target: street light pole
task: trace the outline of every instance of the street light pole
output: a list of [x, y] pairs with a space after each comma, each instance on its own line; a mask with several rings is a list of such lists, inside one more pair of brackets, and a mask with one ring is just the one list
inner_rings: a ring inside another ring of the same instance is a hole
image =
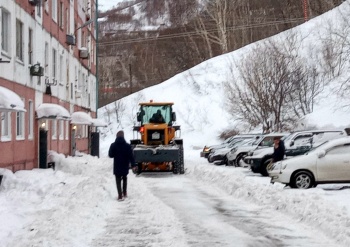
[[308, 21], [308, 0], [304, 0], [303, 3], [304, 14], [304, 18], [305, 22]]

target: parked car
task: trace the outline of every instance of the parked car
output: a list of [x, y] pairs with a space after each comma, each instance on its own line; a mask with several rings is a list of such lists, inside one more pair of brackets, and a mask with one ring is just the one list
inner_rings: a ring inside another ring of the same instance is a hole
[[267, 170], [272, 183], [277, 182], [288, 185], [292, 188], [306, 189], [317, 186], [317, 184], [328, 183], [350, 183], [350, 136], [327, 141], [316, 148], [303, 155], [295, 157], [274, 163], [269, 166]]
[[251, 143], [250, 145], [240, 146], [230, 151], [227, 155], [228, 163], [229, 165], [240, 166], [244, 167], [249, 165], [244, 162], [244, 160], [245, 156], [251, 151], [262, 148], [268, 147], [272, 147], [273, 143], [273, 138], [276, 137], [283, 137], [288, 135], [290, 133], [271, 133], [269, 134], [263, 135], [258, 137], [255, 142]]
[[237, 135], [227, 138], [223, 143], [216, 145], [208, 146], [204, 146], [203, 150], [200, 153], [200, 157], [203, 157], [208, 158], [209, 154], [215, 150], [226, 147], [231, 143], [241, 139], [249, 139], [253, 137], [251, 136], [256, 136], [253, 134], [239, 134], [241, 135]]
[[[340, 138], [346, 136], [346, 132], [343, 130], [310, 130], [306, 131], [300, 131], [294, 132], [282, 139], [284, 143], [286, 151], [285, 150], [286, 158], [304, 154], [310, 150], [311, 148], [316, 147], [325, 141]], [[260, 173], [264, 176], [268, 176], [266, 169], [267, 165], [271, 162], [272, 158], [273, 151], [273, 147], [268, 147], [270, 148], [257, 149], [252, 152], [248, 153], [244, 160], [250, 166], [251, 170], [255, 173]]]
[[254, 139], [253, 135], [251, 139], [240, 139], [235, 142], [232, 143], [227, 147], [215, 150], [215, 151], [210, 153], [208, 157], [208, 161], [211, 163], [212, 162], [214, 162], [215, 165], [228, 165], [227, 156], [228, 152], [229, 152], [233, 149], [238, 147], [239, 146], [247, 145], [251, 145], [251, 143], [255, 141], [255, 137]]
[[208, 156], [210, 152], [213, 148], [219, 148], [227, 146], [234, 138], [236, 136], [232, 136], [224, 140], [224, 142], [220, 144], [208, 146], [205, 145], [203, 149], [200, 153], [200, 157], [208, 158]]

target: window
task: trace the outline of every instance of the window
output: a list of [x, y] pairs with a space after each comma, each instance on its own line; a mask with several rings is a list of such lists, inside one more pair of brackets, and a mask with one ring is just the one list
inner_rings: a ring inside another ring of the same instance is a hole
[[57, 51], [54, 49], [52, 49], [52, 75], [53, 79], [56, 79], [57, 74], [56, 69], [57, 64], [56, 63], [56, 59], [57, 61], [56, 57]]
[[29, 29], [28, 36], [28, 64], [31, 65], [33, 64], [33, 31], [30, 27]]
[[1, 24], [1, 47], [3, 52], [8, 54], [9, 56], [10, 50], [10, 40], [11, 36], [10, 29], [10, 13], [3, 8], [2, 7]]
[[52, 18], [56, 23], [57, 21], [57, 0], [53, 0], [51, 1], [52, 7]]
[[64, 67], [63, 62], [63, 57], [64, 56], [60, 55], [59, 62], [59, 78], [58, 76], [59, 83], [62, 83], [64, 81], [63, 76], [63, 65]]
[[65, 121], [66, 128], [65, 133], [65, 139], [68, 140], [69, 140], [69, 122], [67, 121]]
[[77, 139], [81, 139], [83, 136], [83, 125], [77, 125], [76, 127], [75, 136]]
[[66, 9], [66, 33], [69, 34], [70, 32], [70, 26], [69, 15], [69, 11], [67, 7]]
[[49, 1], [45, 1], [45, 10], [47, 14], [49, 11]]
[[48, 72], [48, 44], [49, 43], [45, 42], [45, 49], [44, 53], [45, 51], [44, 57], [45, 55], [44, 59], [45, 67], [45, 73], [47, 76]]
[[312, 134], [305, 134], [297, 136], [294, 140], [294, 146], [305, 146], [305, 145], [307, 146], [311, 145], [312, 140], [311, 137], [312, 139]]
[[71, 99], [73, 99], [74, 91], [73, 87], [73, 83], [70, 83], [70, 88], [71, 88], [70, 92], [71, 96]]
[[57, 122], [56, 120], [52, 120], [52, 129], [51, 127], [52, 135], [52, 139], [55, 139], [53, 140], [57, 139]]
[[86, 32], [82, 31], [81, 38], [81, 47], [86, 47], [86, 42], [85, 33]]
[[9, 112], [3, 112], [0, 114], [1, 118], [1, 141], [6, 141], [11, 140], [11, 113]]
[[340, 155], [345, 155], [343, 154], [348, 155], [350, 152], [350, 145], [341, 145], [343, 146], [338, 146], [334, 147], [327, 152], [327, 155], [335, 155], [339, 156]]
[[23, 61], [23, 23], [19, 20], [17, 18], [16, 23], [16, 57], [21, 61]]
[[41, 17], [41, 1], [40, 4], [39, 3], [36, 7], [36, 12], [38, 17]]
[[59, 132], [58, 136], [59, 134], [59, 139], [62, 140], [63, 140], [64, 136], [64, 122], [65, 121], [61, 120], [58, 122], [59, 124], [58, 134]]
[[33, 139], [33, 101], [30, 100], [29, 102], [28, 117], [28, 139]]
[[63, 2], [60, 2], [59, 5], [59, 26], [62, 30], [64, 26], [64, 7]]
[[17, 112], [16, 115], [16, 139], [24, 139], [24, 116], [25, 118], [24, 112]]

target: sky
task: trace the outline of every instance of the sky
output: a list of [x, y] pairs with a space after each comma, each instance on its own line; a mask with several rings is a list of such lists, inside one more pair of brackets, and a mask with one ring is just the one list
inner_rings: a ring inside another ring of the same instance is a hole
[[111, 9], [117, 5], [119, 3], [125, 1], [123, 0], [98, 0], [98, 9], [101, 11], [106, 11]]
[[[4, 177], [0, 189], [0, 232], [1, 246], [9, 247], [36, 246], [158, 246], [350, 246], [350, 184], [329, 184], [306, 190], [296, 190], [277, 183], [271, 184], [269, 178], [254, 174], [246, 168], [218, 166], [208, 163], [206, 159], [200, 158], [200, 152], [204, 145], [221, 143], [217, 136], [230, 126], [237, 124], [225, 110], [225, 99], [222, 84], [227, 78], [229, 73], [228, 65], [233, 58], [237, 59], [252, 48], [254, 44], [234, 52], [211, 59], [160, 84], [129, 96], [117, 102], [121, 110], [117, 120], [113, 103], [98, 110], [98, 118], [110, 124], [105, 128], [101, 128], [100, 158], [79, 153], [74, 157], [50, 152], [56, 164], [56, 169], [36, 169], [14, 173], [5, 169], [0, 169]], [[137, 176], [129, 173], [128, 190], [129, 197], [124, 201], [118, 203], [115, 182], [112, 172], [112, 160], [106, 156], [117, 131], [123, 129], [127, 140], [135, 138], [131, 128], [136, 121], [137, 103], [151, 100], [173, 102], [177, 117], [177, 124], [181, 125], [181, 135], [184, 140], [185, 164], [186, 171], [184, 175], [162, 173]], [[350, 126], [349, 113], [337, 110], [345, 102], [329, 94], [326, 98], [321, 98], [313, 113], [300, 120], [305, 126], [317, 124], [321, 129], [325, 126], [339, 128]], [[350, 17], [350, 8], [347, 2], [341, 6], [296, 28], [304, 37], [299, 45], [305, 49], [310, 49], [307, 43], [317, 50], [319, 42], [316, 34], [321, 36], [326, 22], [331, 19], [337, 23], [340, 11]], [[273, 37], [282, 40], [289, 35], [288, 31]]]

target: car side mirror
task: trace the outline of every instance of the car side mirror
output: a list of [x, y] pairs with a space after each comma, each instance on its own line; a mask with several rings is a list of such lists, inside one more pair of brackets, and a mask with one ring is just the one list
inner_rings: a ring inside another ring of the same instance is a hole
[[176, 113], [174, 112], [172, 112], [172, 121], [176, 121]]
[[324, 150], [320, 150], [322, 151], [319, 151], [317, 155], [319, 159], [320, 158], [323, 158], [325, 156], [326, 152]]
[[291, 148], [294, 144], [294, 140], [290, 142], [290, 146]]

